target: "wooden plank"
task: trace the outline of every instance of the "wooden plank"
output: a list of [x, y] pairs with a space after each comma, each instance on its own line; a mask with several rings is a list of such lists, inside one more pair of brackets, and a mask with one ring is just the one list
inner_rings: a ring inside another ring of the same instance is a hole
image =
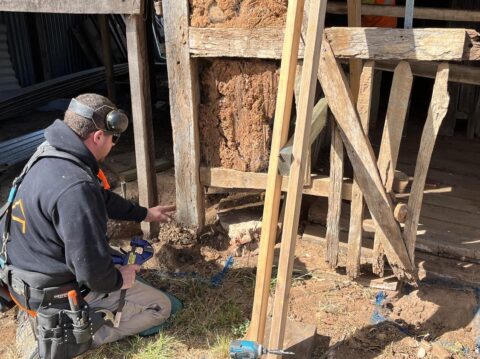
[[[415, 6], [413, 17], [415, 19], [421, 19], [447, 21], [480, 22], [480, 11], [442, 8], [423, 7]], [[405, 17], [405, 7], [403, 6], [388, 7], [373, 5], [368, 5], [364, 4], [361, 8], [361, 15], [385, 16], [401, 18]], [[330, 1], [327, 6], [327, 12], [333, 14], [347, 14], [347, 5], [344, 3]]]
[[326, 237], [327, 241], [326, 261], [328, 261], [331, 268], [336, 268], [338, 263], [338, 248], [340, 227], [341, 205], [341, 192], [343, 177], [343, 144], [341, 138], [340, 132], [335, 122], [332, 117], [331, 128], [330, 168], [330, 178], [328, 202], [327, 223], [327, 233]]
[[[478, 60], [480, 56], [480, 47], [476, 32], [463, 29], [415, 29], [411, 30], [399, 29], [369, 28], [330, 28], [325, 30], [330, 39], [338, 39], [331, 44], [335, 54], [338, 58], [347, 58], [351, 57], [364, 59], [387, 60], [413, 60], [442, 61], [453, 60], [457, 61], [466, 60]], [[237, 57], [275, 59], [281, 59], [281, 46], [284, 29], [278, 28], [240, 29], [236, 28], [193, 28], [189, 29], [189, 43], [192, 56], [207, 57]], [[304, 52], [303, 44], [301, 44], [298, 54], [299, 58], [303, 58]]]
[[354, 170], [358, 184], [364, 195], [370, 211], [379, 224], [387, 240], [384, 245], [389, 262], [398, 278], [413, 278], [414, 266], [410, 260], [398, 225], [393, 216], [391, 204], [383, 187], [379, 173], [374, 158], [373, 150], [363, 131], [342, 69], [336, 61], [328, 41], [323, 41], [322, 53], [319, 72], [321, 83], [331, 109], [341, 130], [342, 138]]
[[449, 65], [445, 63], [439, 65], [427, 118], [423, 131], [411, 190], [411, 193], [408, 204], [409, 209], [404, 231], [404, 236], [410, 257], [413, 261], [418, 223], [422, 205], [423, 193], [429, 166], [436, 138], [441, 124], [448, 110], [449, 99], [448, 88]]
[[107, 15], [99, 15], [99, 20], [101, 36], [103, 55], [103, 63], [105, 67], [105, 72], [107, 87], [108, 98], [114, 103], [116, 103], [116, 98], [114, 77], [113, 62], [111, 47], [110, 34]]
[[[347, 275], [351, 278], [356, 278], [360, 273], [360, 263], [362, 243], [362, 227], [364, 204], [363, 195], [355, 179], [352, 186], [352, 195], [350, 223], [348, 242], [348, 253], [346, 269]], [[364, 133], [368, 136], [370, 113], [372, 98], [372, 90], [375, 65], [373, 61], [367, 61], [364, 65], [360, 80], [359, 95], [357, 103], [357, 108]]]
[[[189, 31], [189, 43], [190, 51], [193, 56], [208, 57], [238, 57], [255, 58], [280, 59], [282, 55], [282, 45], [284, 37], [284, 28], [255, 28], [251, 29], [223, 28], [197, 28], [191, 27]], [[299, 48], [299, 57], [303, 59], [304, 48], [303, 42]]]
[[[466, 65], [450, 64], [450, 70], [449, 81], [453, 82], [476, 85], [480, 86], [480, 67], [475, 67]], [[435, 79], [438, 63], [430, 62], [410, 62], [411, 69], [414, 76], [430, 78]], [[376, 68], [381, 70], [393, 72], [397, 64], [395, 61], [376, 61]]]
[[477, 31], [461, 29], [434, 29], [430, 28], [422, 29], [351, 28], [338, 27], [326, 29], [325, 32], [336, 58], [351, 58], [364, 59], [387, 60], [397, 59], [402, 60], [433, 61], [450, 61], [473, 60], [480, 58], [480, 49]]
[[[222, 188], [254, 189], [265, 190], [267, 187], [268, 174], [262, 173], [244, 172], [230, 169], [220, 168], [214, 168], [200, 167], [200, 181], [203, 186]], [[312, 184], [303, 188], [303, 193], [310, 195], [322, 197], [328, 197], [329, 193], [329, 177], [316, 175], [312, 177]], [[342, 188], [342, 198], [346, 200], [351, 200], [351, 195], [352, 185], [344, 180]], [[282, 176], [281, 189], [284, 193], [287, 189], [288, 181], [288, 176]]]
[[[413, 80], [413, 76], [408, 62], [402, 61], [397, 65], [394, 73], [383, 133], [381, 142], [377, 164], [383, 184], [388, 194], [392, 192], [393, 183], [403, 131], [404, 124], [406, 119], [409, 103]], [[382, 277], [384, 273], [384, 253], [382, 244], [385, 240], [381, 231], [376, 231], [374, 242], [374, 255], [372, 265], [373, 272]]]
[[21, 12], [59, 13], [80, 14], [142, 14], [142, 0], [137, 0], [122, 1], [114, 0], [64, 0], [60, 1], [44, 0], [0, 0], [0, 11]]
[[[358, 98], [358, 94], [360, 83], [360, 77], [362, 69], [362, 61], [357, 59], [350, 59], [349, 62], [350, 70], [350, 74], [349, 78], [350, 82], [350, 86], [353, 96], [354, 101], [356, 102]], [[361, 0], [347, 0], [348, 14], [348, 27], [362, 27], [361, 20]]]
[[[152, 207], [158, 203], [158, 197], [156, 177], [154, 166], [155, 161], [150, 89], [148, 74], [148, 57], [146, 49], [146, 34], [145, 23], [140, 15], [132, 15], [126, 19], [126, 31], [128, 51], [128, 58], [129, 72], [132, 107], [132, 112], [137, 170], [139, 202], [144, 207]], [[158, 223], [152, 223], [142, 222], [141, 227], [146, 238], [155, 238], [158, 233]]]
[[296, 70], [303, 14], [304, 0], [294, 0], [288, 2], [286, 21], [285, 36], [283, 44], [282, 57], [273, 131], [268, 173], [260, 243], [254, 299], [250, 326], [247, 334], [247, 338], [262, 344], [264, 336], [271, 276], [280, 202], [282, 178], [278, 173], [279, 152], [287, 140]]
[[[295, 253], [296, 240], [298, 232], [304, 175], [306, 163], [306, 155], [310, 146], [309, 139], [319, 64], [320, 51], [325, 17], [327, 0], [311, 2], [309, 12], [313, 15], [309, 18], [307, 30], [305, 56], [302, 72], [298, 109], [293, 148], [293, 156], [294, 160], [291, 166], [285, 206], [291, 212], [284, 218], [276, 287], [272, 319], [272, 326], [269, 343], [269, 348], [283, 348], [292, 275]], [[276, 355], [268, 354], [266, 358], [277, 359]], [[341, 199], [341, 185], [338, 191]]]
[[172, 123], [175, 167], [177, 218], [183, 224], [195, 226], [200, 230], [204, 223], [204, 192], [199, 180], [200, 152], [198, 126], [198, 113], [199, 93], [197, 69], [197, 62], [190, 59], [188, 44], [185, 40], [188, 36], [188, 0], [166, 0], [162, 2], [165, 22], [165, 34], [171, 119]]

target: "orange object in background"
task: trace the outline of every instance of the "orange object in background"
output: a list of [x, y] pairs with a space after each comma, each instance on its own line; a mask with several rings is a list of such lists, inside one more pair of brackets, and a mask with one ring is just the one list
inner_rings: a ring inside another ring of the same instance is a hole
[[[362, 27], [374, 27], [393, 28], [397, 28], [397, 18], [393, 17], [367, 15], [362, 15]], [[396, 0], [362, 0], [362, 4], [374, 5], [387, 6], [396, 6]]]
[[100, 168], [97, 176], [101, 181], [105, 190], [109, 190], [111, 187], [104, 173]]

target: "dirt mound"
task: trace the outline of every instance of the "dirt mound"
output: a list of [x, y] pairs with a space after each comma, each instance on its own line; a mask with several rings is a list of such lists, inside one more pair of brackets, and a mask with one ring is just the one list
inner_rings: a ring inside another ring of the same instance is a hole
[[259, 172], [267, 168], [273, 121], [279, 73], [276, 63], [256, 60], [244, 61], [218, 59], [203, 62], [200, 70], [201, 82], [201, 103], [199, 107], [199, 121], [202, 162], [211, 167], [222, 167], [245, 171]]
[[250, 28], [261, 27], [284, 26], [287, 9], [287, 0], [189, 0], [191, 11], [191, 26], [196, 27]]

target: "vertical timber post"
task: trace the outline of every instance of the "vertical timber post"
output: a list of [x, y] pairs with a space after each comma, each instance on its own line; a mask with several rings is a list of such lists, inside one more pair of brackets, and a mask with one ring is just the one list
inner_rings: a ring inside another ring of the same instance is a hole
[[112, 55], [110, 37], [110, 33], [108, 23], [108, 15], [102, 14], [99, 16], [99, 20], [101, 36], [103, 56], [103, 61], [105, 68], [106, 79], [107, 87], [108, 97], [114, 104], [116, 101], [116, 96], [114, 78], [114, 72]]
[[[135, 147], [139, 197], [139, 201], [142, 206], [149, 207], [156, 205], [158, 200], [156, 176], [154, 166], [154, 145], [152, 125], [152, 111], [151, 106], [148, 64], [146, 45], [146, 34], [145, 23], [143, 19], [143, 15], [132, 15], [126, 18], [126, 30], [131, 97]], [[158, 233], [158, 224], [153, 223], [141, 222], [142, 230], [146, 238], [154, 238]]]
[[189, 23], [189, 0], [163, 0], [163, 10], [165, 25], [165, 35], [171, 116], [173, 135], [175, 166], [177, 218], [181, 223], [194, 226], [200, 231], [204, 224], [204, 197], [203, 188], [200, 182], [199, 170], [200, 164], [200, 152], [198, 126], [199, 83], [198, 85], [197, 61], [190, 58], [188, 39]]

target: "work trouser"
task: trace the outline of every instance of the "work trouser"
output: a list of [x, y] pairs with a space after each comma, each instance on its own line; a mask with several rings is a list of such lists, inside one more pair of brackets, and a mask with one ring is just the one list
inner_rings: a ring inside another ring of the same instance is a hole
[[[129, 336], [138, 334], [148, 329], [161, 324], [165, 322], [170, 316], [172, 308], [170, 300], [163, 292], [137, 280], [133, 286], [126, 291], [125, 304], [122, 313], [121, 321], [119, 327], [103, 326], [95, 333], [93, 341], [93, 347], [97, 347], [103, 344], [116, 341]], [[120, 296], [120, 290], [107, 294], [91, 292], [85, 296], [85, 300], [91, 308], [102, 308], [116, 313], [119, 304]]]

